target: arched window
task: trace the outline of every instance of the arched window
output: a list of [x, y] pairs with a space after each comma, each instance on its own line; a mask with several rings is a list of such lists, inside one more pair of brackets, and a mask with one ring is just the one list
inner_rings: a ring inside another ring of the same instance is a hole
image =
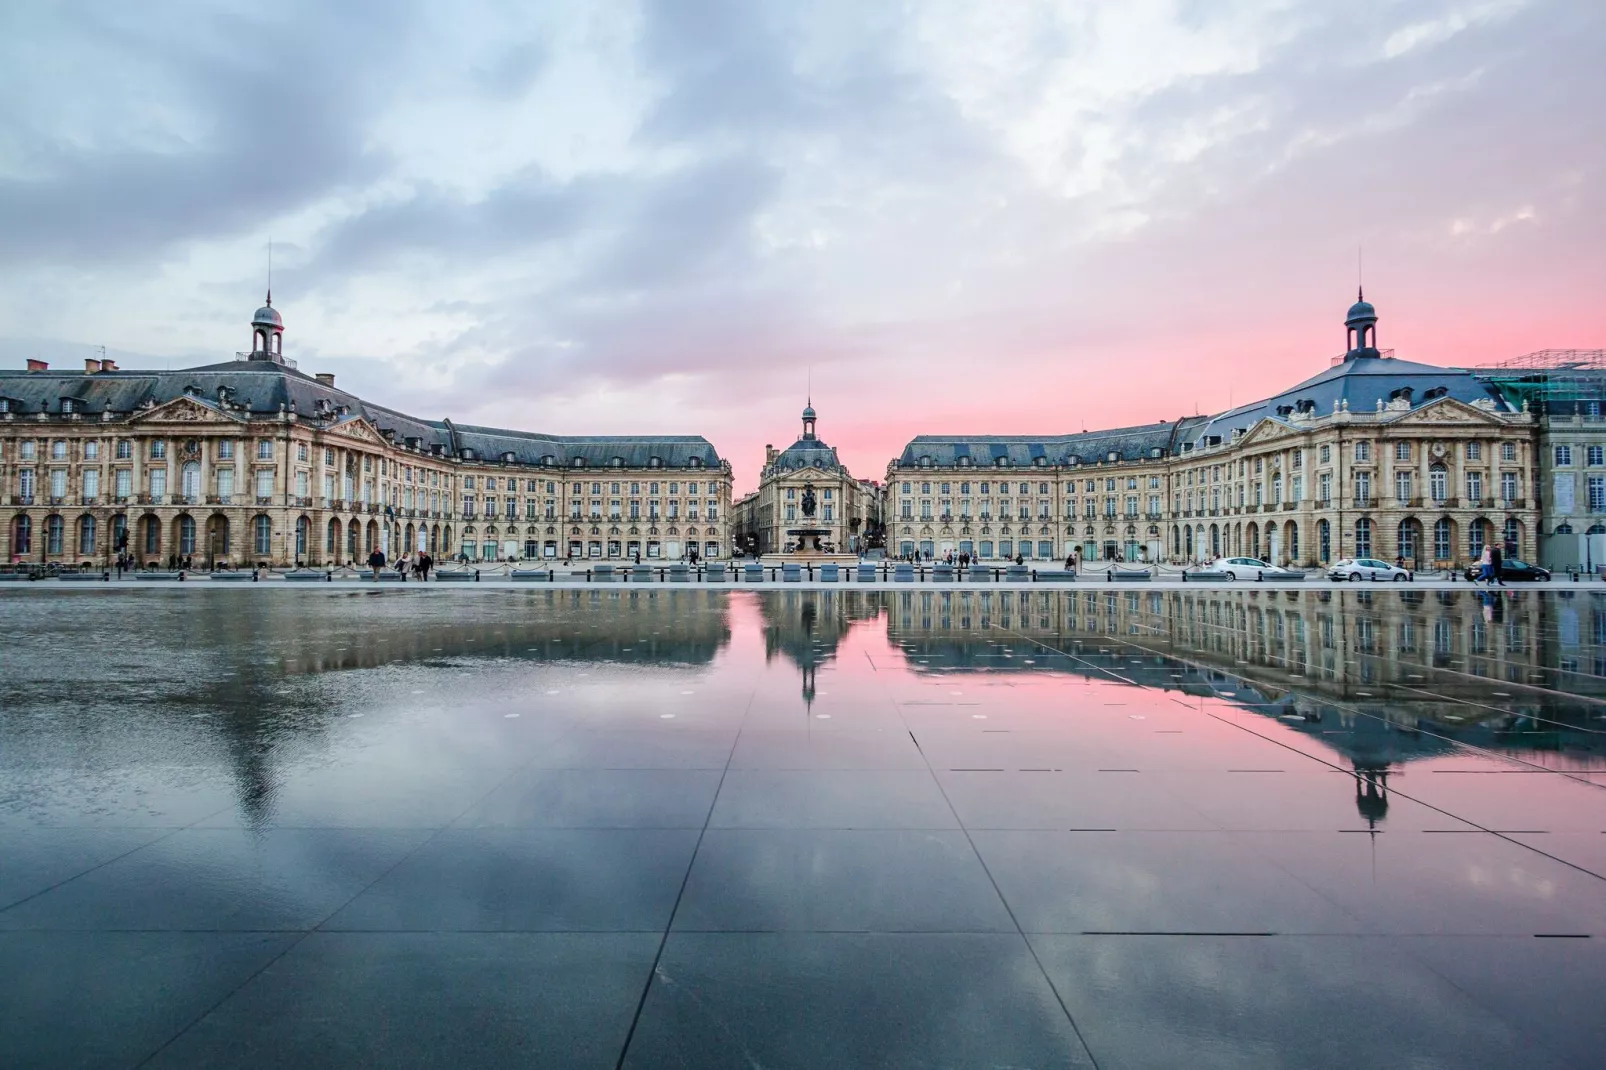
[[143, 518], [144, 530], [143, 546], [145, 554], [154, 556], [160, 552], [161, 530], [161, 523], [159, 518], [153, 515], [148, 515]]
[[271, 556], [272, 550], [272, 537], [273, 531], [271, 518], [266, 515], [257, 515], [253, 521], [253, 548], [256, 555], [260, 558], [267, 558]]
[[1414, 520], [1407, 520], [1400, 523], [1397, 530], [1397, 539], [1398, 553], [1403, 557], [1414, 560], [1418, 557], [1419, 549], [1417, 542], [1417, 526]]
[[1299, 555], [1299, 529], [1297, 523], [1291, 521], [1287, 527], [1287, 544], [1286, 553], [1290, 561], [1297, 562]]
[[46, 552], [50, 555], [58, 555], [63, 553], [64, 533], [64, 519], [58, 515], [52, 515], [47, 518], [46, 525]]
[[[1508, 517], [1505, 522], [1503, 537], [1503, 554], [1510, 559], [1520, 556], [1520, 545], [1521, 523], [1515, 518]], [[1590, 531], [1597, 533], [1597, 529], [1604, 530], [1597, 524]]]
[[199, 500], [201, 492], [200, 464], [194, 461], [183, 464], [181, 471], [181, 494], [189, 501], [193, 503]]
[[1355, 522], [1355, 551], [1354, 556], [1358, 558], [1368, 558], [1372, 556], [1372, 521], [1367, 518], [1361, 518]]
[[1488, 521], [1480, 519], [1471, 522], [1468, 528], [1468, 545], [1470, 557], [1474, 559], [1480, 558], [1487, 542], [1487, 534]]
[[342, 524], [338, 519], [330, 519], [326, 539], [326, 553], [330, 555], [338, 554]]
[[179, 554], [185, 556], [193, 555], [195, 549], [195, 533], [196, 529], [193, 517], [186, 514], [180, 516], [178, 521], [179, 533]]
[[1447, 561], [1451, 559], [1452, 549], [1452, 530], [1451, 521], [1447, 518], [1441, 518], [1435, 522], [1433, 540], [1434, 544], [1433, 553], [1435, 560]]
[[1430, 470], [1430, 492], [1432, 499], [1436, 502], [1444, 502], [1448, 496], [1448, 476], [1447, 469], [1441, 465], [1435, 465]]
[[31, 517], [25, 514], [20, 514], [13, 520], [12, 541], [12, 549], [14, 554], [25, 555], [31, 552]]
[[298, 561], [307, 555], [310, 531], [310, 522], [307, 517], [303, 516], [296, 521], [296, 543], [295, 554]]
[[94, 517], [86, 514], [79, 519], [79, 554], [83, 556], [91, 556], [95, 553], [96, 535], [96, 521]]
[[1324, 519], [1317, 522], [1318, 547], [1319, 562], [1328, 563], [1331, 559], [1332, 554], [1331, 537], [1331, 527], [1329, 521]]

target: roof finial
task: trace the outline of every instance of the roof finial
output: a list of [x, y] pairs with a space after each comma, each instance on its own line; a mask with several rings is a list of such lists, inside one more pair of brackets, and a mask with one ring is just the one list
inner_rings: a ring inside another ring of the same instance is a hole
[[1364, 291], [1363, 287], [1364, 279], [1363, 256], [1363, 246], [1358, 243], [1357, 250], [1357, 301], [1364, 301]]
[[270, 237], [268, 245], [268, 278], [267, 285], [266, 304], [271, 307], [272, 258], [272, 241]]

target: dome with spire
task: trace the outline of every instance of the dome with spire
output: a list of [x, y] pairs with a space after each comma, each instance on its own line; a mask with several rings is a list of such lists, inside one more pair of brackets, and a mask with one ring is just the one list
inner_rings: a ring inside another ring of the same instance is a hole
[[1375, 307], [1364, 299], [1363, 292], [1358, 290], [1357, 301], [1349, 308], [1345, 322], [1347, 326], [1353, 326], [1360, 322], [1374, 322], [1378, 319]]
[[816, 413], [811, 404], [805, 407], [802, 414], [802, 418], [806, 420], [817, 418]]
[[268, 292], [266, 304], [256, 311], [251, 322], [253, 326], [262, 326], [282, 329], [283, 325], [282, 319], [278, 311], [271, 306], [271, 291]]

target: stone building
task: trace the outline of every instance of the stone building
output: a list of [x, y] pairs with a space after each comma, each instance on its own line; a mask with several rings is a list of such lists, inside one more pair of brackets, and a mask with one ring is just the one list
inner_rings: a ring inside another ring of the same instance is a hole
[[363, 562], [376, 547], [392, 558], [404, 550], [426, 549], [438, 559], [589, 558], [717, 557], [729, 553], [730, 466], [700, 436], [555, 436], [417, 418], [374, 404], [337, 388], [332, 375], [305, 375], [283, 353], [283, 322], [270, 296], [252, 318], [252, 350], [232, 361], [176, 371], [123, 371], [110, 361], [87, 360], [83, 372], [53, 372], [37, 361], [24, 372], [0, 370], [0, 550], [6, 562], [103, 564], [125, 551], [141, 563], [215, 565]]
[[[836, 449], [823, 442], [816, 433], [817, 415], [810, 401], [802, 413], [802, 430], [799, 439], [781, 452], [768, 444], [758, 490], [739, 501], [735, 527], [746, 538], [748, 551], [760, 554], [789, 552], [795, 549], [795, 540], [787, 535], [788, 528], [816, 528], [827, 532], [819, 538], [822, 550], [852, 554], [866, 548], [878, 531], [881, 518], [881, 489], [875, 482], [855, 479], [837, 457]], [[804, 505], [811, 494], [814, 505], [814, 516], [806, 516]]]
[[1347, 351], [1320, 372], [1275, 396], [1214, 415], [1119, 429], [1058, 436], [918, 436], [887, 469], [888, 544], [893, 553], [971, 552], [982, 559], [1058, 560], [1077, 550], [1085, 559], [1191, 562], [1241, 554], [1310, 567], [1347, 557], [1403, 558], [1410, 568], [1467, 563], [1493, 541], [1514, 557], [1533, 556], [1539, 519], [1540, 425], [1536, 414], [1469, 370], [1412, 363], [1376, 347], [1376, 309], [1360, 298], [1346, 315]]

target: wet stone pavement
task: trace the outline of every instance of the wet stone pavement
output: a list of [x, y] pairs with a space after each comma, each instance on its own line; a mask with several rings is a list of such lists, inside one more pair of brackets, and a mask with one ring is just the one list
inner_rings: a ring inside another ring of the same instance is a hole
[[1598, 1067], [1606, 1041], [1606, 596], [1572, 592], [1012, 591], [393, 590], [0, 591], [0, 1066], [1113, 1067]]

